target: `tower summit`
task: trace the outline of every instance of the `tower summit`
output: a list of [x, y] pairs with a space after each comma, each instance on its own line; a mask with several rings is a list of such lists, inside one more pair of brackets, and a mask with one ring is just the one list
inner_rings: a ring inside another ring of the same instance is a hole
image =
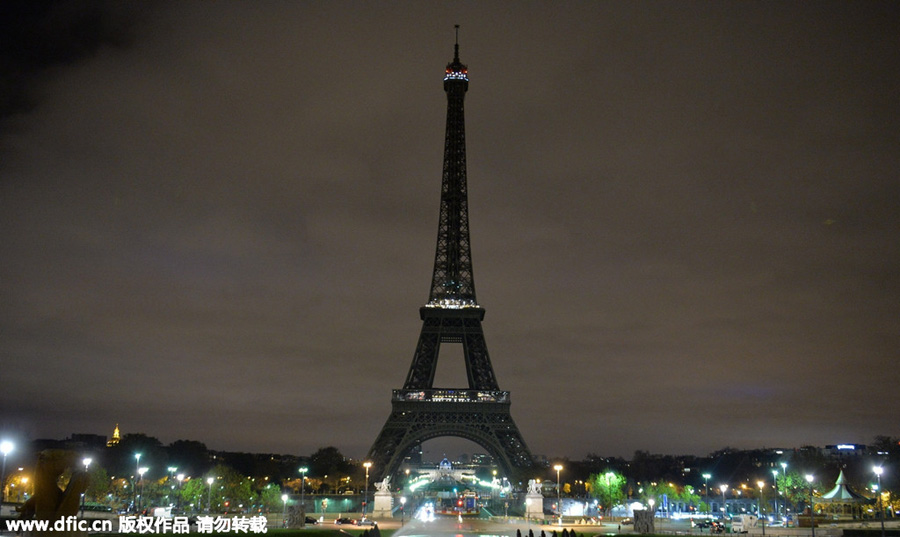
[[[404, 456], [423, 442], [437, 437], [456, 436], [472, 441], [484, 448], [509, 475], [532, 466], [532, 457], [511, 416], [509, 392], [500, 391], [489, 357], [481, 324], [485, 312], [476, 301], [469, 236], [467, 192], [464, 100], [469, 81], [466, 66], [460, 62], [457, 37], [453, 61], [447, 64], [443, 82], [448, 101], [437, 243], [432, 281], [428, 302], [419, 310], [423, 325], [413, 359], [403, 389], [393, 391], [392, 412], [367, 456], [374, 464], [376, 475], [391, 476], [397, 471]], [[468, 385], [464, 387], [434, 387], [434, 380], [441, 344], [462, 345]]]
[[458, 38], [454, 48], [454, 60], [447, 65], [443, 84], [448, 100], [440, 210], [437, 243], [431, 289], [427, 306], [451, 308], [477, 307], [475, 293], [469, 237], [468, 218], [464, 100], [468, 87], [467, 67], [460, 62]]

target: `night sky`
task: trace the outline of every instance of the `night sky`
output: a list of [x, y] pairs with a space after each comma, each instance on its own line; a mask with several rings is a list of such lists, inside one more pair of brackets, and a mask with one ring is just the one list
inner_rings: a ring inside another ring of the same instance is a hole
[[[512, 391], [512, 415], [534, 453], [558, 456], [708, 453], [717, 449], [868, 443], [877, 435], [898, 435], [900, 322], [900, 5], [895, 2], [109, 2], [2, 2], [0, 131], [0, 433], [20, 439], [64, 438], [73, 433], [143, 432], [164, 441], [200, 440], [212, 449], [305, 454], [332, 444], [351, 457], [364, 457], [389, 414], [391, 391], [403, 386], [421, 326], [418, 310], [428, 299], [437, 230], [446, 106], [441, 77], [453, 53], [455, 23], [470, 82], [466, 103], [469, 203], [475, 283], [489, 352], [501, 389]], [[452, 354], [439, 363], [438, 385], [461, 387], [463, 362]]]

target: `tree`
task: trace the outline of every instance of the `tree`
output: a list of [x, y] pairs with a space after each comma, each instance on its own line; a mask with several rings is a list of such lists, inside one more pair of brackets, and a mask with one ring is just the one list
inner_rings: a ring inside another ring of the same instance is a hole
[[666, 508], [663, 498], [665, 498], [669, 501], [677, 500], [680, 494], [678, 487], [674, 483], [664, 482], [661, 483], [653, 482], [644, 486], [643, 498], [648, 499], [653, 499], [656, 505], [656, 509], [662, 509]]
[[333, 446], [321, 448], [311, 455], [309, 460], [310, 466], [310, 474], [320, 477], [327, 475], [336, 476], [340, 474], [347, 475], [350, 471], [350, 466], [341, 452]]
[[89, 466], [89, 480], [87, 488], [85, 492], [85, 501], [102, 502], [107, 501], [112, 492], [111, 481], [109, 476], [105, 469], [98, 465]]
[[178, 472], [190, 476], [198, 476], [208, 472], [211, 466], [209, 452], [205, 444], [196, 441], [184, 440], [177, 440], [168, 446], [167, 450], [169, 455], [169, 459], [170, 465], [178, 468]]
[[607, 517], [612, 508], [622, 503], [625, 499], [625, 487], [626, 481], [624, 476], [608, 470], [607, 472], [599, 474], [592, 474], [588, 480], [588, 487], [592, 496], [598, 500], [599, 507], [603, 509]]
[[204, 479], [199, 477], [186, 480], [182, 485], [178, 494], [181, 499], [181, 503], [185, 510], [200, 511], [206, 506], [207, 500], [207, 485]]
[[269, 483], [259, 491], [258, 503], [262, 512], [277, 512], [283, 508], [282, 491], [280, 487], [273, 483]]
[[[140, 466], [148, 468], [145, 478], [165, 475], [168, 461], [167, 453], [158, 439], [142, 434], [125, 434], [118, 444], [108, 449], [104, 455], [104, 468], [112, 475], [118, 477], [127, 477], [131, 479], [133, 484], [139, 480], [137, 471]], [[136, 459], [136, 454], [141, 454], [140, 460]]]
[[240, 474], [231, 467], [219, 464], [210, 471], [214, 480], [211, 486], [211, 495], [212, 504], [211, 509], [215, 512], [230, 512], [242, 509], [255, 503], [256, 496], [252, 488], [252, 481], [247, 477]]
[[[777, 477], [777, 490], [788, 503], [797, 506], [801, 504], [807, 504], [810, 500], [809, 493], [810, 485], [805, 478], [805, 476], [796, 471], [789, 471], [784, 474]], [[812, 487], [821, 489], [821, 484], [814, 482]]]

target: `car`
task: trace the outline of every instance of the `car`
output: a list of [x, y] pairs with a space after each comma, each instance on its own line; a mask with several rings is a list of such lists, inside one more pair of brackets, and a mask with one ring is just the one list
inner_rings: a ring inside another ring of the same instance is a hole
[[356, 522], [355, 521], [347, 517], [342, 517], [335, 519], [334, 524], [337, 525], [352, 525]]
[[633, 519], [629, 517], [630, 518], [625, 518], [619, 523], [622, 525], [628, 525], [633, 524]]
[[318, 524], [318, 520], [314, 518], [308, 516], [306, 517], [305, 518], [305, 523], [307, 524], [314, 525]]
[[363, 518], [356, 522], [357, 525], [362, 526], [375, 526], [376, 522], [372, 520], [365, 518]]

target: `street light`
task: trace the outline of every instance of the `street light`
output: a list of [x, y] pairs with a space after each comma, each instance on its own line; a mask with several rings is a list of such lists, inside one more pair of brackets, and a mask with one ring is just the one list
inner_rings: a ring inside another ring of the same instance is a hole
[[[786, 488], [787, 484], [786, 475], [786, 468], [788, 464], [784, 462], [780, 463], [782, 470], [783, 481], [782, 486], [782, 520], [785, 525], [786, 523], [787, 516], [786, 493]], [[777, 481], [776, 484], [776, 494], [777, 492]]]
[[301, 474], [301, 504], [300, 511], [302, 520], [301, 521], [301, 527], [305, 527], [306, 512], [305, 511], [305, 476], [308, 471], [308, 467], [302, 467], [298, 469]]
[[815, 537], [815, 525], [814, 514], [813, 491], [813, 482], [814, 476], [808, 473], [805, 477], [809, 485], [809, 501], [810, 519], [812, 534], [811, 532], [812, 537]]
[[882, 537], [886, 536], [885, 535], [885, 528], [884, 523], [885, 513], [883, 501], [883, 493], [881, 487], [881, 476], [883, 472], [883, 468], [881, 466], [877, 466], [872, 468], [877, 477], [878, 483], [878, 501], [880, 505], [879, 510], [879, 515], [881, 522], [881, 533]]
[[704, 485], [705, 493], [705, 501], [707, 508], [707, 515], [711, 514], [710, 513], [709, 497], [708, 490], [709, 492], [708, 485], [708, 480], [712, 477], [710, 473], [705, 473], [701, 476], [704, 478], [705, 487]]
[[404, 524], [404, 515], [405, 517], [404, 510], [405, 504], [407, 500], [405, 496], [404, 496], [400, 498], [401, 506], [401, 528]]
[[140, 504], [139, 505], [139, 511], [143, 504], [143, 497], [144, 487], [143, 474], [150, 468], [144, 467], [140, 467], [138, 471], [140, 477], [141, 485], [141, 493], [139, 497]]
[[138, 508], [137, 497], [137, 478], [139, 471], [139, 466], [140, 468], [139, 462], [142, 455], [141, 453], [135, 453], [136, 462], [135, 473], [135, 478], [133, 482], [133, 500], [132, 504], [136, 512]]
[[[92, 462], [92, 458], [85, 457], [82, 462], [84, 466], [86, 475], [87, 474], [89, 466]], [[81, 512], [81, 516], [84, 520], [84, 513], [86, 494], [86, 490], [82, 493]]]
[[214, 483], [215, 479], [214, 477], [210, 477], [206, 479], [209, 487], [208, 498], [208, 503], [207, 512], [211, 514], [211, 496], [212, 484]]
[[[185, 478], [185, 474], [180, 473], [175, 476], [178, 482], [178, 487], [180, 493], [183, 487], [183, 482]], [[176, 506], [180, 507], [181, 503], [181, 494], [179, 493], [176, 497]]]
[[559, 525], [562, 526], [562, 509], [561, 502], [560, 479], [560, 473], [563, 468], [564, 467], [558, 464], [553, 467], [557, 473], [557, 488], [558, 498], [557, 505], [559, 520]]
[[364, 497], [362, 518], [366, 518], [367, 511], [368, 489], [369, 470], [373, 463], [367, 461], [363, 463], [365, 470], [365, 484]]
[[2, 467], [0, 467], [0, 501], [4, 501], [3, 492], [5, 489], [5, 469], [7, 456], [14, 450], [14, 445], [11, 441], [5, 440], [0, 443], [0, 453], [2, 453], [3, 457]]
[[765, 519], [763, 515], [763, 507], [764, 501], [763, 488], [765, 484], [761, 479], [757, 484], [758, 484], [760, 492], [760, 497], [758, 507], [758, 515], [762, 522], [762, 535], [765, 535]]
[[281, 498], [283, 502], [283, 520], [282, 527], [285, 528], [287, 527], [286, 508], [287, 501], [288, 499], [288, 495], [286, 494], [282, 494]]
[[728, 484], [723, 484], [719, 486], [722, 493], [723, 503], [722, 511], [723, 513], [723, 518], [728, 515], [727, 514], [727, 504], [726, 500], [725, 493], [728, 488]]
[[774, 489], [775, 493], [774, 496], [775, 518], [777, 519], [779, 516], [778, 492], [777, 483], [777, 478], [778, 472], [776, 468], [772, 470]]

